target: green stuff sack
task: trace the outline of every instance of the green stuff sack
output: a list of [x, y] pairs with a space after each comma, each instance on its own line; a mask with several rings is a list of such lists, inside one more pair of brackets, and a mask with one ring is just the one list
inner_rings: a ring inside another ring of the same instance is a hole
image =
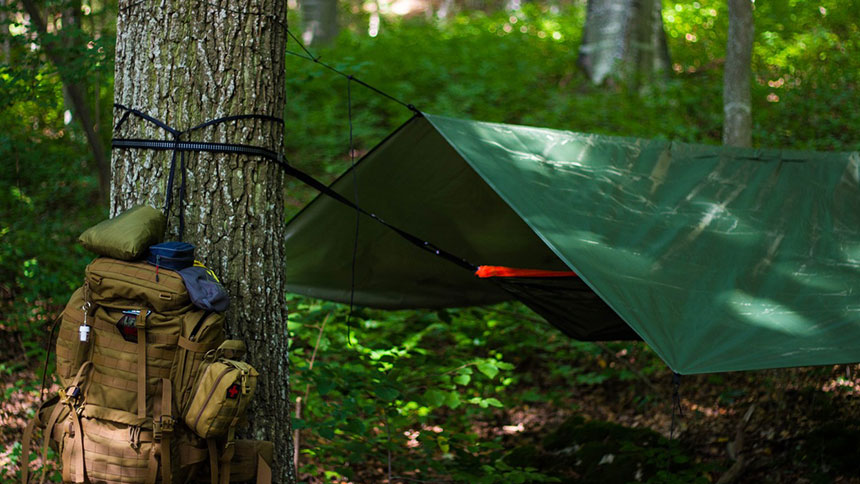
[[113, 218], [102, 222], [88, 229], [82, 233], [79, 239], [82, 245], [89, 250], [103, 256], [129, 261], [141, 258], [149, 247], [162, 241], [165, 229], [165, 218], [162, 212], [149, 206], [143, 205], [133, 208]]
[[[211, 358], [204, 364], [191, 397], [191, 401], [183, 417], [189, 428], [202, 438], [220, 437], [226, 435], [231, 441], [233, 431], [251, 399], [256, 387], [258, 372], [250, 365], [244, 362], [218, 357], [217, 359]], [[221, 349], [216, 354], [220, 355]]]

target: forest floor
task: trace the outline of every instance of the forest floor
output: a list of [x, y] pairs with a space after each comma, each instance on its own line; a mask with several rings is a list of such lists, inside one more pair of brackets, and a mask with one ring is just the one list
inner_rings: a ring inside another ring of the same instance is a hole
[[[491, 421], [474, 422], [476, 432], [486, 438], [501, 437], [514, 465], [534, 466], [564, 482], [628, 482], [625, 472], [632, 472], [633, 480], [642, 475], [656, 475], [654, 467], [665, 466], [662, 482], [683, 482], [686, 475], [717, 483], [740, 458], [744, 462], [733, 483], [860, 483], [860, 459], [856, 458], [860, 442], [860, 389], [853, 367], [839, 366], [830, 368], [792, 369], [682, 377], [678, 393], [683, 416], [676, 411], [673, 441], [668, 441], [673, 419], [671, 373], [667, 372], [631, 381], [608, 380], [599, 384], [570, 388], [568, 402], [543, 402], [498, 410]], [[4, 355], [3, 397], [0, 401], [0, 482], [12, 482], [17, 466], [12, 465], [29, 412], [39, 401], [37, 374], [42, 363], [25, 359], [21, 338], [0, 326], [0, 354]], [[356, 463], [356, 482], [381, 482], [376, 478], [360, 476], [379, 476], [383, 462]], [[299, 476], [304, 483], [327, 482], [318, 476]]]

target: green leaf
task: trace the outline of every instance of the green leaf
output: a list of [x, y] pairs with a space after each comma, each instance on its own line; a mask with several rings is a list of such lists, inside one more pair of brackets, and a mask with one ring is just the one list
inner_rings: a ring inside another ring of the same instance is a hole
[[460, 385], [464, 386], [468, 385], [471, 380], [471, 376], [467, 374], [459, 374], [453, 378], [453, 382]]
[[452, 391], [447, 393], [445, 400], [445, 405], [452, 409], [455, 409], [460, 406], [462, 402], [461, 402], [459, 393], [455, 391]]
[[476, 366], [478, 370], [486, 376], [491, 379], [495, 377], [499, 372], [496, 361], [494, 360], [486, 359], [478, 362]]
[[445, 393], [437, 389], [431, 389], [424, 392], [423, 398], [426, 404], [433, 407], [440, 407], [445, 403], [447, 396]]
[[389, 402], [393, 401], [401, 394], [398, 390], [388, 386], [379, 386], [375, 388], [375, 395], [380, 399]]
[[[485, 403], [488, 405], [500, 408], [504, 407], [503, 406], [503, 405], [498, 399], [494, 398], [488, 398], [483, 400], [483, 403]], [[482, 404], [482, 408], [486, 406]]]

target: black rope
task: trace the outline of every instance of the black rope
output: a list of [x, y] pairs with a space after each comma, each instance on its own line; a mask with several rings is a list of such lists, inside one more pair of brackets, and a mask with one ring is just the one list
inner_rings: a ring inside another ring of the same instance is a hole
[[44, 397], [47, 387], [47, 377], [49, 364], [53, 346], [53, 339], [57, 329], [59, 326], [62, 319], [62, 312], [52, 320], [51, 328], [46, 345], [46, 355], [44, 363], [41, 383], [40, 400], [44, 402]]
[[[385, 226], [407, 241], [420, 248], [474, 273], [478, 267], [469, 262], [387, 222], [375, 214], [367, 211], [308, 174], [290, 165], [284, 156], [266, 148], [250, 145], [223, 143], [181, 141], [176, 138], [189, 131], [231, 120], [255, 118], [283, 123], [281, 119], [266, 115], [241, 115], [215, 119], [197, 126], [185, 132], [174, 129], [162, 122], [137, 110], [118, 104], [114, 104], [116, 108], [126, 111], [115, 129], [117, 129], [132, 115], [150, 122], [166, 131], [173, 136], [174, 140], [160, 140], [112, 138], [112, 148], [137, 149], [146, 149], [171, 151], [175, 154], [188, 151], [239, 154], [262, 157], [274, 162], [288, 175], [293, 177], [323, 194], [347, 206]], [[421, 115], [417, 114], [409, 121]], [[169, 178], [168, 185], [172, 183]]]
[[672, 417], [670, 431], [670, 440], [673, 439], [675, 426], [676, 412], [680, 418], [684, 418], [683, 410], [679, 394], [681, 379], [681, 375], [673, 372], [672, 383]]
[[287, 28], [287, 35], [294, 40], [300, 47], [304, 51], [305, 55], [287, 50], [286, 53], [297, 57], [311, 61], [353, 82], [355, 82], [375, 92], [380, 95], [405, 107], [417, 115], [421, 112], [413, 105], [405, 102], [349, 74], [344, 73], [336, 68], [321, 61], [321, 56], [314, 56], [294, 34]]
[[[351, 347], [351, 322], [354, 306], [355, 286], [356, 266], [358, 246], [360, 221], [361, 213], [356, 209], [355, 229], [353, 249], [351, 265], [351, 278], [350, 297], [349, 312], [347, 318], [347, 342]], [[347, 77], [348, 111], [349, 135], [349, 146], [348, 146], [351, 163], [351, 167], [353, 178], [354, 203], [357, 208], [359, 204], [357, 172], [355, 168], [355, 158], [353, 138], [352, 101], [351, 90], [352, 76]]]
[[186, 175], [185, 152], [180, 152], [180, 169], [181, 179], [179, 193], [179, 239], [180, 241], [184, 238], [185, 220], [185, 205], [186, 183]]

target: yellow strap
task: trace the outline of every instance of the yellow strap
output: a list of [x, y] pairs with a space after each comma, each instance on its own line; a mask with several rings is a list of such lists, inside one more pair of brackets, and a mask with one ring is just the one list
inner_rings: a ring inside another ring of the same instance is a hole
[[177, 344], [180, 347], [196, 353], [204, 353], [211, 350], [218, 348], [220, 342], [216, 340], [208, 343], [204, 343], [194, 342], [184, 337], [180, 337]]
[[229, 484], [230, 480], [230, 466], [231, 460], [227, 460], [222, 463], [220, 471], [220, 477], [221, 479], [220, 484]]
[[146, 418], [146, 339], [146, 316], [147, 312], [146, 308], [140, 308], [138, 316], [135, 323], [138, 332], [137, 335], [138, 359], [137, 370], [137, 388], [138, 418]]
[[86, 475], [84, 454], [83, 431], [80, 418], [76, 412], [72, 411], [70, 415], [74, 424], [73, 430], [74, 432], [74, 442], [72, 446], [72, 458], [75, 462], [75, 474], [73, 482], [76, 484], [82, 484], [86, 482]]
[[272, 470], [268, 462], [267, 463], [260, 453], [257, 457], [257, 469], [256, 484], [272, 484]]
[[210, 473], [210, 484], [219, 484], [218, 474], [219, 470], [218, 467], [219, 461], [216, 443], [213, 437], [206, 440], [209, 453]]
[[29, 421], [25, 429], [22, 440], [22, 451], [20, 467], [21, 471], [21, 480], [22, 484], [28, 484], [29, 476], [30, 450], [31, 440], [35, 425], [38, 419], [38, 410], [36, 415]]
[[[155, 344], [176, 345], [178, 338], [178, 336], [174, 334], [156, 333], [152, 333], [147, 336], [147, 341], [151, 344]], [[92, 326], [97, 330], [101, 330], [109, 333], [110, 334], [117, 334], [117, 330], [116, 325], [98, 318], [93, 318]]]
[[[65, 403], [58, 403], [56, 406], [49, 419], [44, 432], [42, 455], [42, 461], [47, 463], [47, 456], [50, 440], [55, 426], [62, 411], [67, 407]], [[40, 484], [44, 484], [47, 477], [47, 469], [43, 468], [42, 474], [40, 480]]]
[[172, 480], [172, 474], [170, 437], [173, 431], [172, 400], [172, 385], [169, 379], [162, 378], [162, 394], [160, 414], [160, 435], [161, 433], [160, 447], [162, 474], [162, 484], [171, 484]]
[[148, 471], [147, 476], [145, 480], [145, 484], [155, 484], [157, 480], [158, 470], [158, 462], [155, 456], [155, 446], [152, 446], [149, 451]]
[[179, 448], [180, 466], [183, 467], [189, 466], [200, 463], [206, 460], [208, 455], [208, 450], [198, 448], [186, 443], [180, 443]]
[[[134, 356], [134, 361], [123, 359], [114, 358], [100, 353], [96, 353], [92, 355], [92, 360], [94, 364], [100, 367], [109, 368], [115, 370], [119, 370], [135, 374], [138, 370], [137, 355]], [[165, 378], [170, 377], [171, 369], [152, 365], [149, 365], [149, 378]], [[136, 378], [133, 380], [128, 380], [136, 383]], [[134, 378], [133, 374], [130, 378]]]

